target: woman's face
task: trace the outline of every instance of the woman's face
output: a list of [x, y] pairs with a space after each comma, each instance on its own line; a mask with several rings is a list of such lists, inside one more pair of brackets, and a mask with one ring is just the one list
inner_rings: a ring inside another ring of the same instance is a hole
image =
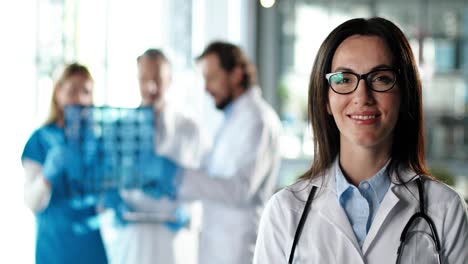
[[56, 101], [60, 109], [63, 109], [67, 105], [77, 105], [88, 106], [92, 105], [93, 99], [92, 97], [93, 81], [84, 76], [79, 74], [75, 74], [66, 79], [57, 89], [56, 94]]
[[[353, 92], [349, 94], [339, 94], [330, 89], [328, 93], [329, 103], [327, 106], [329, 114], [332, 114], [336, 124], [340, 132], [340, 144], [342, 150], [357, 147], [372, 148], [376, 149], [390, 147], [392, 143], [392, 138], [393, 130], [397, 122], [400, 105], [400, 93], [399, 88], [396, 84], [393, 88], [385, 92], [378, 92], [372, 91], [367, 85], [363, 78], [359, 81], [357, 89]], [[342, 42], [337, 49], [332, 60], [331, 72], [350, 71], [359, 74], [365, 74], [378, 68], [392, 68], [392, 57], [389, 50], [381, 38], [374, 36], [353, 35]]]

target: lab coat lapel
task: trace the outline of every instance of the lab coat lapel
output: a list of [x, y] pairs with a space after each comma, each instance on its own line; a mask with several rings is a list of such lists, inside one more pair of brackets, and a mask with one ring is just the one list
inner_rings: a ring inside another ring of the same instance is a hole
[[359, 256], [362, 256], [360, 248], [350, 223], [343, 209], [340, 205], [336, 196], [337, 195], [333, 192], [330, 191], [325, 193], [325, 201], [321, 204], [327, 206], [323, 206], [319, 210], [319, 215], [324, 218], [328, 222], [335, 226], [338, 233], [340, 232], [344, 234], [350, 244], [355, 248], [356, 252]]
[[380, 229], [383, 223], [389, 214], [391, 210], [395, 207], [400, 200], [398, 196], [393, 192], [393, 188], [394, 184], [392, 183], [390, 186], [388, 191], [379, 207], [371, 226], [365, 239], [362, 249], [363, 254], [365, 255], [367, 250], [374, 240]]
[[[395, 188], [399, 187], [393, 182], [400, 182], [395, 173], [392, 176], [392, 182], [387, 193], [381, 203], [370, 228], [363, 245], [362, 250], [363, 254], [365, 255], [378, 233], [381, 229], [383, 223], [390, 213], [393, 208], [400, 202], [400, 197], [395, 192]], [[400, 175], [403, 181], [408, 182], [414, 180], [414, 173], [410, 170], [405, 170], [400, 173]]]

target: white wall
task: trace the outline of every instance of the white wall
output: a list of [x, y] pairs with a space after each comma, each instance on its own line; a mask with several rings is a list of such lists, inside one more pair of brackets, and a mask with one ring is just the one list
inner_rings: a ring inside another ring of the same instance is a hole
[[193, 6], [194, 10], [193, 17], [193, 29], [196, 29], [196, 34], [194, 34], [193, 49], [195, 54], [199, 54], [208, 43], [214, 40], [223, 40], [232, 42], [242, 47], [252, 61], [255, 61], [255, 43], [256, 21], [256, 1], [248, 0], [193, 0]]
[[0, 119], [2, 123], [2, 129], [0, 139], [0, 152], [2, 172], [0, 179], [0, 207], [2, 211], [0, 223], [0, 245], [2, 249], [0, 256], [0, 263], [33, 263], [34, 228], [34, 220], [32, 215], [23, 204], [22, 185], [23, 176], [20, 161], [20, 157], [22, 149], [31, 129], [35, 126], [34, 115], [36, 107], [34, 55], [35, 47], [35, 0], [19, 0], [17, 1], [0, 1], [0, 33], [1, 37], [0, 46], [0, 77], [3, 94], [0, 98]]

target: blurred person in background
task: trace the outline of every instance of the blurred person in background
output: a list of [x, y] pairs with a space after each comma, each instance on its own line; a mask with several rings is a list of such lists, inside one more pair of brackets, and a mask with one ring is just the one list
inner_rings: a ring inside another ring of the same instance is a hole
[[256, 79], [254, 64], [250, 63], [243, 51], [238, 46], [224, 42], [214, 42], [209, 44], [197, 59], [205, 81], [205, 88], [214, 100], [216, 107], [224, 113], [224, 119], [217, 133], [211, 150], [203, 161], [201, 169], [181, 168], [178, 172], [178, 181], [177, 198], [183, 201], [200, 200], [202, 204], [202, 226], [199, 245], [199, 264], [230, 264], [251, 263], [256, 237], [257, 224], [264, 204], [273, 193], [276, 184], [280, 160], [279, 138], [281, 133], [281, 126], [278, 116], [269, 104], [262, 98], [260, 88], [255, 85]]
[[108, 263], [100, 232], [98, 218], [96, 217], [95, 202], [87, 197], [70, 197], [71, 179], [79, 181], [77, 177], [81, 177], [80, 168], [74, 166], [80, 157], [65, 149], [64, 120], [64, 107], [68, 105], [75, 105], [90, 106], [93, 102], [93, 78], [86, 67], [77, 63], [73, 63], [65, 67], [61, 75], [55, 83], [53, 90], [49, 115], [45, 124], [33, 132], [26, 144], [21, 158], [25, 173], [24, 196], [25, 202], [35, 215], [36, 219], [36, 264], [91, 263]]
[[[189, 220], [190, 205], [177, 203], [158, 191], [146, 189], [120, 190], [115, 201], [111, 202], [115, 217], [110, 226], [106, 225], [103, 229], [116, 234], [113, 238], [105, 235], [109, 258], [111, 263], [138, 264], [162, 263], [166, 264], [179, 263], [196, 263], [196, 254], [198, 231], [190, 229]], [[154, 141], [156, 154], [169, 158], [161, 163], [145, 164], [144, 170], [163, 171], [161, 177], [166, 178], [170, 177], [174, 168], [178, 166], [195, 169], [200, 167], [201, 160], [208, 146], [201, 135], [197, 125], [193, 121], [174, 109], [167, 100], [167, 93], [170, 88], [172, 79], [171, 66], [165, 54], [160, 49], [149, 49], [137, 58], [139, 88], [142, 107], [153, 107], [155, 112], [155, 125]], [[167, 175], [163, 172], [167, 170]]]

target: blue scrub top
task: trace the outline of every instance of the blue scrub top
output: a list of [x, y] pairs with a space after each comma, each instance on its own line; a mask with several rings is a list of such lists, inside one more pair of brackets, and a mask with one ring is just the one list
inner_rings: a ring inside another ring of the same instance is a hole
[[[37, 225], [36, 242], [36, 264], [61, 264], [66, 263], [70, 264], [79, 263], [107, 263], [107, 259], [101, 235], [100, 235], [98, 219], [95, 208], [95, 203], [83, 197], [78, 197], [70, 198], [69, 193], [69, 185], [64, 181], [58, 185], [64, 187], [52, 190], [52, 195], [48, 207], [36, 214]], [[27, 159], [43, 164], [50, 149], [55, 146], [65, 144], [64, 130], [53, 124], [46, 125], [36, 130], [31, 136], [27, 142], [22, 155], [22, 160]]]

